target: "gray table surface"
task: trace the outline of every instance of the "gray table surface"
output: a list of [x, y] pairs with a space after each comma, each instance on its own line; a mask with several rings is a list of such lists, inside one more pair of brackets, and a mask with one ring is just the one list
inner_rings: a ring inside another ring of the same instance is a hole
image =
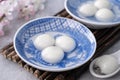
[[[36, 78], [30, 73], [25, 70], [21, 67], [15, 63], [6, 59], [1, 55], [0, 56], [0, 80], [39, 80]], [[18, 28], [26, 22], [28, 22], [22, 19], [19, 20], [18, 19], [11, 21], [11, 22], [8, 27], [7, 25], [4, 29], [5, 31], [5, 35], [1, 37], [0, 38], [0, 49], [9, 43], [13, 41], [13, 38], [15, 33]], [[62, 10], [64, 7], [64, 0], [47, 0], [46, 4], [44, 5], [46, 6], [45, 9], [46, 10], [40, 11], [32, 18], [32, 19], [40, 17], [49, 16], [53, 15], [58, 12]], [[86, 71], [78, 80], [120, 80], [120, 72], [116, 75], [111, 78], [107, 79], [99, 79], [92, 76], [89, 72], [90, 71]], [[110, 54], [115, 52], [120, 49], [120, 39], [119, 41], [115, 43], [112, 47], [105, 51], [104, 54]]]

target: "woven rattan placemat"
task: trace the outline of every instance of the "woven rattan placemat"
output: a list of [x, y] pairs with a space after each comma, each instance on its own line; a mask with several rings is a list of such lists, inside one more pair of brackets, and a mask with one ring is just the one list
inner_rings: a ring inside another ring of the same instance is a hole
[[[6, 58], [16, 63], [17, 63], [25, 69], [41, 80], [77, 80], [78, 76], [79, 77], [87, 70], [90, 63], [93, 59], [101, 55], [102, 55], [103, 51], [107, 50], [110, 46], [112, 46], [119, 38], [120, 40], [120, 25], [117, 26], [117, 27], [105, 29], [95, 30], [91, 29], [91, 30], [94, 34], [96, 38], [97, 42], [97, 49], [95, 54], [87, 63], [80, 67], [76, 69], [64, 72], [50, 72], [39, 70], [30, 66], [21, 60], [19, 57], [16, 53], [13, 46], [13, 43], [8, 44], [8, 45], [1, 49], [1, 54]], [[68, 18], [73, 19], [65, 10], [62, 10], [62, 11], [56, 14], [55, 16], [59, 16]], [[90, 26], [92, 25], [88, 25], [86, 26]]]

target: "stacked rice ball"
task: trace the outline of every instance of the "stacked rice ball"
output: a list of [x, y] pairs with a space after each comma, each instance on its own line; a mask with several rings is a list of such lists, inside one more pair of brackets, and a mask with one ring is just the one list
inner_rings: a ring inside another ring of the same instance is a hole
[[37, 36], [33, 42], [36, 48], [41, 51], [41, 57], [45, 62], [53, 64], [59, 63], [64, 57], [64, 52], [70, 52], [74, 50], [76, 45], [76, 44], [73, 38], [70, 37], [65, 35], [66, 36], [60, 36], [55, 39], [57, 40], [53, 39], [55, 38], [47, 34], [43, 34], [38, 36]]

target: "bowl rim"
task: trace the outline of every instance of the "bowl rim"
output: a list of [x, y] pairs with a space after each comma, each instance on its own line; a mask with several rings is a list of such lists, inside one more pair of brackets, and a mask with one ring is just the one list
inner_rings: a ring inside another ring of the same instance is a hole
[[[50, 16], [45, 16], [47, 17], [42, 17], [31, 20], [22, 25], [16, 32], [14, 36], [13, 43], [15, 50], [18, 56], [26, 63], [31, 66], [40, 70], [48, 71], [55, 72], [59, 72], [71, 70], [77, 68], [81, 66], [90, 60], [95, 53], [97, 46], [97, 44], [96, 39], [94, 35], [91, 31], [91, 30], [86, 27], [86, 26], [79, 22], [71, 19], [62, 17]], [[28, 24], [30, 24], [32, 22], [42, 19], [46, 19], [47, 18], [51, 18], [58, 19], [56, 18], [63, 19], [71, 20], [80, 24], [86, 29], [90, 32], [93, 37], [95, 44], [95, 46], [91, 54], [82, 64], [71, 67], [63, 68], [60, 69], [56, 68], [57, 69], [51, 68], [47, 68], [36, 65], [28, 61], [21, 56], [17, 48], [16, 47], [16, 39], [17, 35], [21, 30], [22, 29]]]
[[79, 17], [75, 15], [68, 9], [67, 4], [67, 2], [70, 0], [65, 0], [64, 2], [64, 6], [67, 12], [74, 18], [82, 22], [87, 23], [93, 25], [104, 26], [111, 25], [115, 25], [120, 24], [120, 21], [114, 22], [95, 22], [91, 20], [82, 19]]

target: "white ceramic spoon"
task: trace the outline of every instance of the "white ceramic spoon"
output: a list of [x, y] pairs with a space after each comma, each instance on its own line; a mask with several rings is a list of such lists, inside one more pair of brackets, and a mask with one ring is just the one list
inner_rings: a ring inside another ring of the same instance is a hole
[[[107, 56], [110, 57], [108, 56], [112, 57], [110, 56], [114, 57], [111, 61], [110, 59], [103, 57], [104, 56], [106, 55], [100, 56], [102, 57], [99, 57], [92, 61], [89, 68], [91, 74], [96, 77], [99, 78], [108, 78], [113, 76], [119, 72], [120, 70], [120, 50], [118, 50], [118, 51], [112, 54], [108, 55]], [[110, 70], [112, 70], [112, 72], [108, 74], [109, 73], [105, 74], [102, 74], [102, 70], [104, 73], [107, 69], [108, 73]], [[95, 69], [95, 66], [96, 64], [100, 65], [100, 67], [98, 66], [97, 65]], [[117, 69], [110, 69], [112, 68], [110, 67], [115, 68]], [[100, 59], [102, 59], [101, 61], [100, 63]], [[118, 64], [117, 65], [117, 66], [114, 65]], [[104, 58], [106, 59], [103, 59]], [[114, 62], [116, 63], [113, 63]], [[110, 64], [111, 63], [113, 64]]]

